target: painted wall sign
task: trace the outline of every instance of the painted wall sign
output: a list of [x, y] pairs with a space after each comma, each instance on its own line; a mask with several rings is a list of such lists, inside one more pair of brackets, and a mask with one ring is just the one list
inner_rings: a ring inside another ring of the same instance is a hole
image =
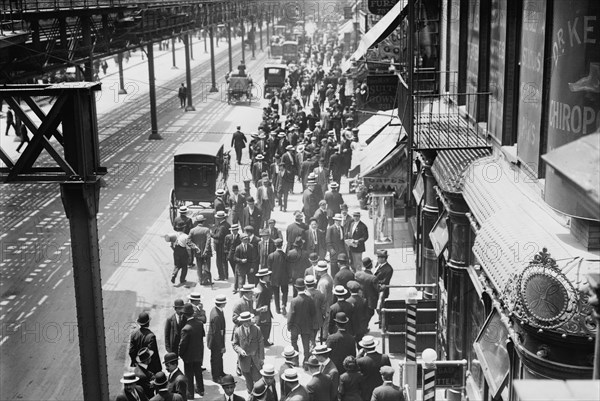
[[491, 3], [490, 55], [489, 76], [489, 88], [490, 94], [488, 128], [489, 132], [497, 139], [499, 143], [502, 143], [503, 126], [504, 104], [505, 69], [506, 55], [506, 42], [507, 4], [507, 0], [492, 0]]
[[400, 0], [368, 0], [368, 9], [370, 13], [378, 15], [384, 15], [388, 13], [395, 5]]
[[367, 85], [369, 93], [368, 97], [366, 100], [366, 106], [371, 109], [378, 110], [389, 110], [395, 107], [398, 85], [398, 76], [394, 74], [386, 74], [384, 75], [371, 75], [367, 76]]
[[548, 109], [548, 151], [592, 133], [600, 128], [600, 2], [596, 0], [563, 0], [554, 2], [552, 42], [551, 56], [552, 62]]
[[545, 40], [546, 0], [525, 0], [523, 4], [522, 32], [521, 37], [519, 107], [517, 149], [518, 158], [533, 172], [537, 174], [539, 166], [542, 108], [542, 90], [545, 49]]

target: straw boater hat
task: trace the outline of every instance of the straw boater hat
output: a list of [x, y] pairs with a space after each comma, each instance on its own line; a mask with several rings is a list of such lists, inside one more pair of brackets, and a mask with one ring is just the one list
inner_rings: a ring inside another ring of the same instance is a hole
[[347, 289], [343, 286], [342, 285], [338, 285], [334, 287], [333, 293], [334, 295], [339, 296], [344, 296], [348, 293]]
[[280, 132], [276, 135], [280, 138], [285, 138], [286, 136], [284, 132]]
[[215, 299], [215, 304], [219, 305], [227, 303], [227, 299], [225, 295], [218, 295]]
[[304, 282], [305, 286], [312, 286], [316, 285], [316, 281], [314, 276], [312, 275], [308, 275], [304, 277]]
[[244, 284], [242, 288], [239, 290], [242, 292], [252, 292], [254, 289], [255, 288], [254, 285], [250, 284]]
[[195, 222], [203, 222], [207, 219], [206, 218], [203, 214], [198, 214], [198, 215], [194, 217]]
[[319, 272], [327, 271], [328, 267], [327, 262], [324, 260], [320, 260], [315, 268], [316, 271], [321, 271]]
[[128, 384], [135, 383], [139, 381], [139, 379], [135, 374], [134, 372], [125, 372], [120, 380], [120, 382], [124, 384]]
[[378, 343], [378, 341], [372, 336], [368, 335], [363, 337], [361, 341], [359, 341], [359, 346], [366, 349], [372, 349], [376, 347]]
[[215, 218], [222, 219], [226, 218], [227, 216], [225, 212], [221, 210], [221, 211], [216, 212], [215, 214]]
[[315, 355], [327, 354], [327, 353], [331, 352], [331, 348], [330, 348], [325, 344], [319, 344], [315, 346], [312, 353]]
[[285, 370], [281, 379], [288, 382], [298, 382], [298, 375], [295, 369], [285, 369]]
[[294, 147], [291, 145], [287, 145], [286, 150], [294, 150]]
[[265, 157], [261, 154], [257, 154], [259, 155], [256, 155], [256, 160], [263, 160], [264, 158]]
[[331, 188], [334, 189], [339, 188], [339, 184], [336, 182], [332, 182], [330, 185]]
[[200, 301], [201, 299], [201, 294], [198, 292], [193, 292], [188, 295], [188, 299], [191, 301]]
[[182, 214], [187, 214], [188, 210], [187, 206], [180, 206], [179, 209], [179, 213]]
[[297, 357], [299, 354], [299, 352], [294, 349], [293, 346], [286, 346], [284, 349], [284, 350], [281, 355], [286, 359], [291, 359]]
[[342, 221], [342, 215], [338, 213], [339, 214], [335, 214], [333, 218], [333, 220], [337, 220]]
[[250, 321], [254, 316], [251, 312], [247, 311], [243, 312], [239, 315], [238, 320], [239, 322], [243, 322]]
[[230, 230], [238, 230], [239, 228], [239, 224], [235, 223], [237, 224], [233, 224], [230, 228]]
[[261, 268], [263, 269], [259, 269], [257, 273], [254, 275], [257, 277], [261, 277], [266, 276], [271, 274], [271, 271], [267, 268]]
[[220, 188], [221, 189], [217, 189], [215, 193], [216, 196], [222, 196], [226, 194], [224, 193], [226, 193], [224, 189]]
[[260, 370], [260, 374], [263, 376], [274, 376], [275, 374], [275, 369], [273, 365], [269, 364], [265, 364], [264, 366], [263, 364], [263, 369]]

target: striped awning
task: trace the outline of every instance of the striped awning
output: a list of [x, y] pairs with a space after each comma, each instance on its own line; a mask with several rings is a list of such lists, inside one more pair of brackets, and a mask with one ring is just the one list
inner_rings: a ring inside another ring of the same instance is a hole
[[440, 189], [446, 192], [456, 193], [460, 192], [466, 169], [476, 160], [490, 155], [490, 150], [486, 149], [461, 149], [459, 150], [451, 150], [439, 151], [435, 160], [432, 166], [432, 172]]

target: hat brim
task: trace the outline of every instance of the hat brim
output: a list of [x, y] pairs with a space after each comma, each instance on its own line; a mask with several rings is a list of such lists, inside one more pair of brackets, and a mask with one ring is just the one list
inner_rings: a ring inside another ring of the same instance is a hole
[[262, 369], [261, 368], [260, 373], [263, 376], [267, 376], [271, 377], [275, 376], [275, 372], [266, 372]]
[[[149, 355], [148, 358], [149, 359], [151, 358], [154, 353], [154, 351], [150, 350], [148, 350]], [[142, 363], [142, 360], [140, 360], [139, 356], [136, 356], [136, 360], [138, 363]]]
[[298, 356], [299, 356], [299, 352], [295, 350], [294, 349], [294, 354], [292, 355], [285, 355], [285, 353], [280, 354], [285, 358], [289, 359], [294, 358]]
[[325, 354], [331, 352], [331, 348], [327, 348], [326, 350], [319, 351], [313, 350], [312, 354], [313, 353], [315, 355]]
[[336, 322], [341, 324], [345, 324], [348, 323], [349, 319], [347, 317], [345, 321], [338, 320], [336, 319], [332, 319]]
[[166, 364], [174, 362], [179, 360], [180, 358], [181, 357], [176, 357], [176, 358], [168, 360], [163, 360], [163, 364]]
[[333, 291], [333, 295], [339, 296], [343, 296], [347, 294], [348, 293], [347, 289], [345, 292], [339, 292]]
[[281, 380], [283, 380], [287, 382], [298, 382], [299, 380], [299, 379], [296, 375], [296, 377], [292, 379], [285, 377], [287, 376], [283, 376], [282, 375]]
[[134, 378], [136, 379], [120, 379], [120, 382], [124, 384], [128, 384], [135, 383], [139, 381], [139, 378], [137, 377]]
[[375, 339], [372, 344], [366, 345], [361, 341], [359, 342], [359, 346], [363, 348], [372, 349], [370, 348], [375, 348], [378, 344], [379, 343], [378, 340]]
[[219, 384], [222, 386], [222, 387], [236, 385], [237, 381], [234, 380], [233, 382], [228, 382]]

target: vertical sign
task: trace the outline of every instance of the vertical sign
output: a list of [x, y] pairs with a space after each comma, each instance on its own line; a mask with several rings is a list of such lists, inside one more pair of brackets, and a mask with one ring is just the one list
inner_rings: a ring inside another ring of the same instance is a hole
[[540, 148], [542, 104], [542, 94], [545, 36], [546, 0], [525, 0], [523, 4], [522, 32], [521, 39], [519, 99], [518, 133], [517, 146], [518, 157], [535, 175], [538, 171]]
[[490, 53], [489, 78], [490, 85], [489, 89], [490, 93], [488, 130], [499, 143], [502, 144], [503, 130], [505, 72], [506, 52], [506, 36], [507, 6], [507, 0], [492, 0], [491, 5]]
[[554, 2], [552, 41], [552, 65], [549, 94], [548, 131], [548, 151], [549, 151], [596, 131], [600, 126], [600, 2], [596, 0], [562, 0]]
[[[480, 0], [473, 0], [469, 1], [468, 10], [468, 19], [469, 29], [467, 39], [467, 63], [466, 86], [466, 94], [473, 94], [478, 92], [479, 58], [480, 4]], [[477, 119], [477, 98], [474, 94], [466, 97], [469, 115], [474, 119]]]
[[448, 54], [450, 75], [448, 79], [448, 93], [455, 93], [459, 92], [457, 78], [458, 80], [459, 60], [460, 32], [460, 0], [451, 0], [448, 21], [449, 19], [449, 24], [450, 48]]
[[367, 5], [369, 12], [373, 14], [380, 15], [386, 15], [395, 5], [400, 0], [368, 0]]

